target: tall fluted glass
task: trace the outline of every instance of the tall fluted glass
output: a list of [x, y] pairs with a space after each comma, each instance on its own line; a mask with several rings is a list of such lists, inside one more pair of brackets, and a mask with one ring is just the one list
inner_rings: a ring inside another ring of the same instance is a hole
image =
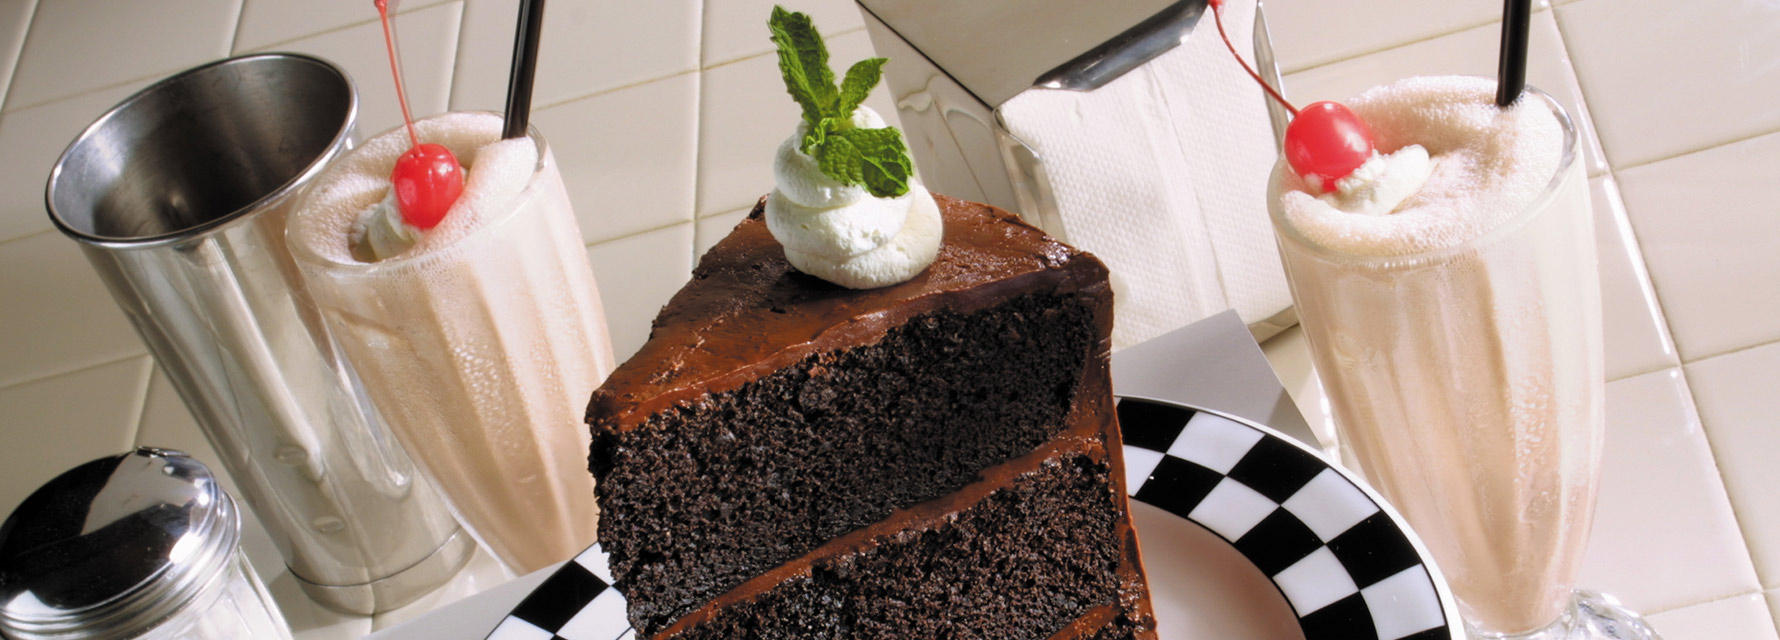
[[[472, 193], [477, 183], [474, 146], [454, 150], [472, 177], [463, 197], [486, 207], [477, 227], [442, 245], [422, 246], [374, 263], [344, 256], [345, 234], [326, 226], [338, 223], [322, 213], [328, 196], [316, 192], [331, 179], [324, 175], [293, 213], [288, 235], [294, 254], [319, 311], [362, 378], [369, 397], [472, 534], [511, 570], [523, 574], [572, 557], [594, 541], [597, 518], [592, 478], [585, 466], [590, 434], [581, 422], [587, 399], [614, 366], [604, 318], [587, 253], [559, 169], [542, 135], [533, 128], [527, 141], [536, 145], [536, 164], [510, 201], [493, 202]], [[405, 134], [398, 130], [384, 133], [338, 163], [345, 172], [376, 166], [386, 175], [394, 157], [367, 159], [355, 155], [390, 147], [376, 140]], [[423, 139], [436, 122], [420, 121]], [[497, 114], [472, 114], [492, 121], [498, 130]]]
[[1271, 218], [1304, 331], [1341, 435], [1349, 442], [1366, 476], [1407, 518], [1446, 575], [1473, 635], [1558, 638], [1587, 623], [1576, 619], [1573, 590], [1594, 514], [1604, 430], [1602, 311], [1588, 183], [1578, 156], [1578, 135], [1560, 104], [1533, 89], [1521, 98], [1552, 110], [1564, 129], [1563, 155], [1547, 187], [1522, 212], [1458, 246], [1388, 257], [1350, 255], [1314, 243], [1292, 226], [1279, 198], [1285, 162], [1276, 166], [1269, 191]]

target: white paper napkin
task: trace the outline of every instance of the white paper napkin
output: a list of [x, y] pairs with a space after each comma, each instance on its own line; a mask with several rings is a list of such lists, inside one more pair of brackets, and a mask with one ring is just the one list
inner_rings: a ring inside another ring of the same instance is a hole
[[[1110, 267], [1115, 294], [1114, 348], [1129, 346], [1233, 307], [1248, 325], [1263, 322], [1290, 308], [1291, 301], [1269, 221], [1263, 192], [1277, 153], [1260, 88], [1225, 50], [1209, 11], [1180, 46], [1092, 92], [1032, 89], [1009, 100], [998, 110], [1009, 132], [1030, 146], [1041, 160], [1059, 211], [1065, 240], [1100, 257]], [[1232, 1], [1225, 4], [1225, 25], [1237, 50], [1250, 58], [1253, 2]]]

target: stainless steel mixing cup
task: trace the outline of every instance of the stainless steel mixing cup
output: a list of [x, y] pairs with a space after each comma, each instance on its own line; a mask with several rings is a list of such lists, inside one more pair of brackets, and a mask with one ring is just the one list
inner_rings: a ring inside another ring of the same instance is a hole
[[357, 100], [351, 78], [327, 61], [294, 54], [261, 54], [223, 60], [180, 73], [131, 96], [91, 125], [67, 148], [48, 179], [47, 206], [56, 225], [82, 248], [200, 424], [257, 517], [269, 529], [292, 573], [317, 602], [345, 612], [368, 614], [404, 605], [446, 581], [468, 560], [475, 546], [385, 429], [320, 320], [314, 316], [284, 242], [285, 213], [294, 193], [353, 142]]

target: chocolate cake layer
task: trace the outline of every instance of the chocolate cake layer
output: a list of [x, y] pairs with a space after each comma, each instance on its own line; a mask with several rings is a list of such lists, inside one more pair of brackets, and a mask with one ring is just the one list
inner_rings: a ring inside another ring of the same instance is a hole
[[1035, 450], [1062, 431], [1094, 339], [1091, 299], [1031, 293], [968, 315], [937, 309], [890, 331], [878, 343], [809, 356], [798, 364], [690, 406], [667, 410], [634, 429], [601, 434], [595, 439], [592, 460], [602, 512], [602, 540], [638, 628], [648, 633], [749, 579], [841, 535], [888, 518], [894, 510], [942, 497], [977, 479], [979, 471]]
[[1013, 466], [1024, 471], [997, 475], [950, 502], [899, 519], [900, 527], [874, 527], [829, 543], [810, 556], [760, 577], [676, 623], [658, 637], [680, 640], [830, 638], [955, 638], [1046, 639], [1095, 609], [1119, 607], [1122, 510], [1115, 499], [1116, 485], [1102, 449], [1077, 450], [1053, 445]]

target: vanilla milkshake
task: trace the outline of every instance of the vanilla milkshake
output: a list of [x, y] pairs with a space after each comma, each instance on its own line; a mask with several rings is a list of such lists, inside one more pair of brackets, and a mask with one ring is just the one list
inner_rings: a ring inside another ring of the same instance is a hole
[[1372, 482], [1400, 509], [1435, 556], [1471, 624], [1490, 633], [1522, 633], [1548, 625], [1568, 606], [1592, 519], [1603, 431], [1603, 372], [1600, 299], [1590, 203], [1574, 129], [1557, 103], [1531, 89], [1507, 109], [1494, 105], [1495, 81], [1483, 77], [1412, 78], [1368, 91], [1346, 104], [1371, 127], [1379, 154], [1343, 185], [1312, 184], [1281, 161], [1269, 188], [1270, 209], [1297, 308], [1338, 425]]
[[491, 113], [451, 113], [415, 122], [420, 139], [445, 146], [464, 164], [465, 188], [439, 224], [425, 231], [406, 227], [390, 214], [390, 170], [411, 140], [401, 128], [379, 135], [340, 159], [318, 178], [291, 215], [286, 236], [314, 300], [362, 380], [369, 397], [474, 535], [513, 571], [523, 574], [572, 556], [594, 541], [597, 515], [585, 459], [590, 437], [581, 423], [586, 398], [614, 365], [587, 254], [555, 161], [539, 134], [501, 141], [502, 117]]

